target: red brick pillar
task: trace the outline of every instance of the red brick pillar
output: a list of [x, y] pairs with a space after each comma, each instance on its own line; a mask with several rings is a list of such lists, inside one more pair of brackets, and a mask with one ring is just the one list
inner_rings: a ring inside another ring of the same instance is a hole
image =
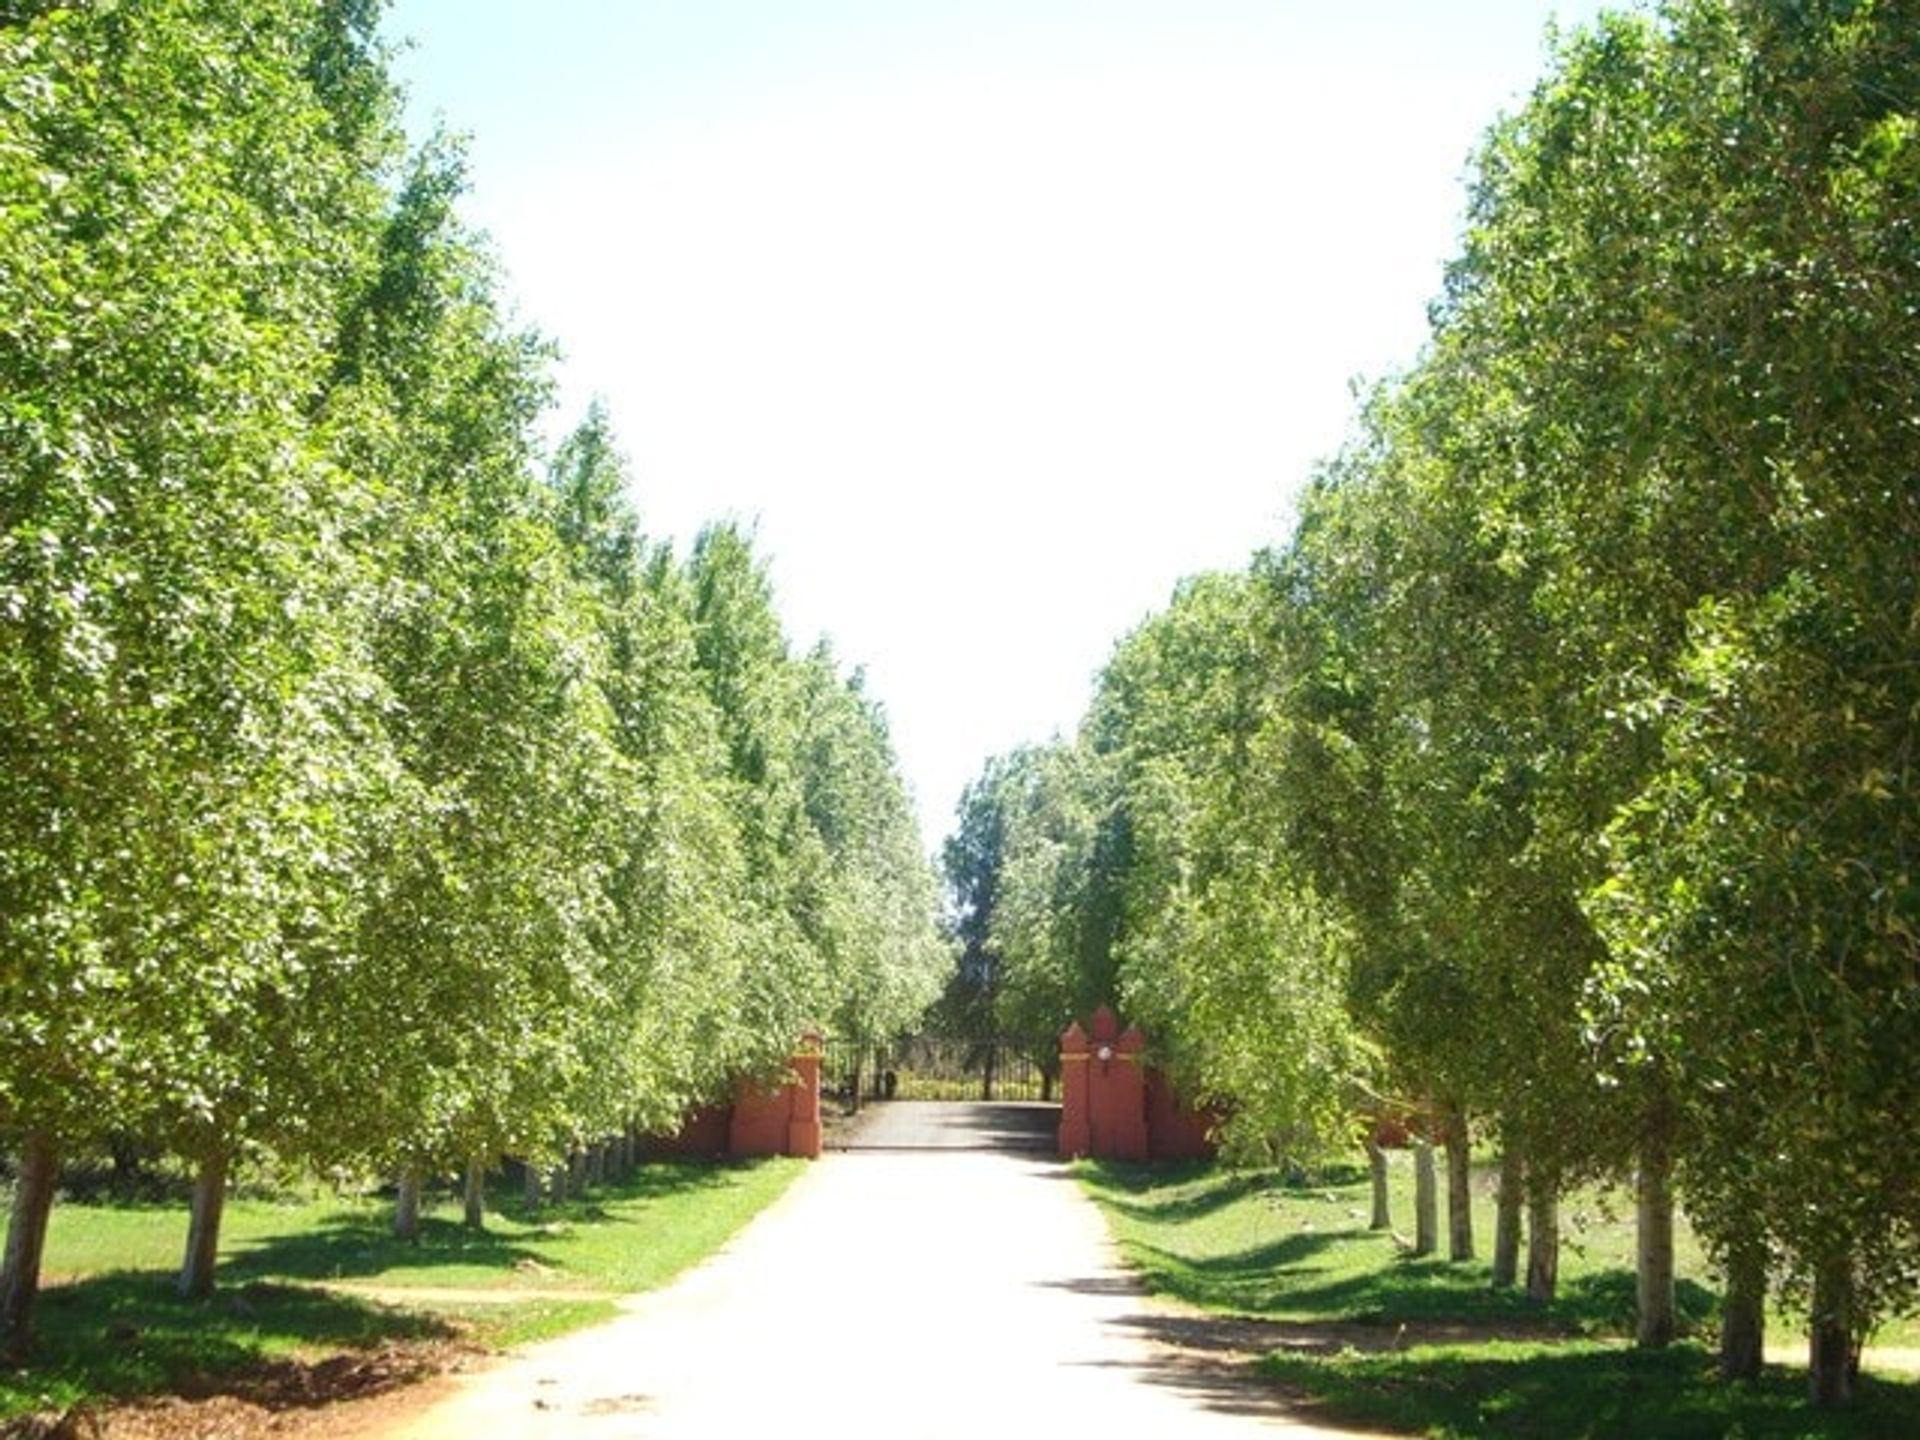
[[728, 1128], [728, 1153], [737, 1157], [783, 1155], [818, 1159], [823, 1147], [820, 1095], [821, 1042], [817, 1036], [808, 1036], [790, 1061], [787, 1079], [776, 1089], [767, 1092], [744, 1082], [737, 1085]]
[[1058, 1150], [1061, 1158], [1070, 1159], [1090, 1153], [1091, 1145], [1089, 1079], [1089, 1038], [1076, 1020], [1060, 1037], [1061, 1081], [1061, 1117], [1058, 1135]]
[[1090, 1103], [1091, 1154], [1103, 1158], [1143, 1162], [1149, 1157], [1144, 1068], [1139, 1057], [1146, 1046], [1143, 1034], [1135, 1027], [1118, 1034], [1118, 1020], [1110, 1009], [1102, 1005], [1092, 1019], [1092, 1050], [1088, 1064]]
[[803, 1038], [801, 1052], [793, 1058], [794, 1080], [787, 1089], [791, 1098], [786, 1155], [813, 1159], [821, 1156], [823, 1145], [822, 1116], [820, 1102], [820, 1077], [822, 1058], [822, 1039], [815, 1034]]

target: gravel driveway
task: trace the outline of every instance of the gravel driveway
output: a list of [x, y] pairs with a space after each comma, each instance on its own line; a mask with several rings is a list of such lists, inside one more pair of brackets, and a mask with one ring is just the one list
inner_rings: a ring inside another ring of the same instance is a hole
[[663, 1290], [632, 1298], [616, 1322], [523, 1352], [457, 1383], [448, 1397], [394, 1433], [417, 1440], [480, 1436], [657, 1437], [661, 1440], [729, 1440], [757, 1436], [950, 1440], [1080, 1433], [1115, 1440], [1331, 1434], [1287, 1422], [1268, 1394], [1217, 1353], [1176, 1350], [1148, 1338], [1157, 1311], [1118, 1266], [1100, 1216], [1058, 1163], [1033, 1153], [1002, 1149], [890, 1149], [828, 1154], [720, 1254]]

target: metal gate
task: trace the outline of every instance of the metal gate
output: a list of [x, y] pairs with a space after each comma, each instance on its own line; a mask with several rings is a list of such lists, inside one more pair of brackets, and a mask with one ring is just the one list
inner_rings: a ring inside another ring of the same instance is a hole
[[1053, 1101], [1056, 1097], [1057, 1057], [1046, 1065], [1024, 1048], [1002, 1039], [970, 1040], [916, 1034], [873, 1043], [832, 1039], [825, 1044], [822, 1071], [822, 1093], [852, 1107], [873, 1100], [1007, 1101]]

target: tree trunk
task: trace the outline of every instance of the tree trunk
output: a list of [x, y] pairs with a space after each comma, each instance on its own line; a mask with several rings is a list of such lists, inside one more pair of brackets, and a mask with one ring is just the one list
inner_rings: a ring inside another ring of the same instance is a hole
[[556, 1165], [551, 1173], [550, 1190], [552, 1200], [555, 1205], [565, 1204], [569, 1196], [570, 1166], [565, 1162]]
[[996, 1045], [989, 1042], [983, 1073], [983, 1088], [982, 1101], [991, 1102], [994, 1098], [995, 1071], [998, 1051]]
[[1556, 1297], [1559, 1247], [1557, 1193], [1549, 1187], [1536, 1183], [1529, 1194], [1528, 1217], [1527, 1297], [1531, 1300], [1543, 1303], [1551, 1302]]
[[588, 1187], [589, 1171], [589, 1157], [585, 1147], [574, 1151], [570, 1158], [568, 1179], [571, 1192], [577, 1196], [584, 1195]]
[[59, 1165], [52, 1139], [43, 1131], [28, 1132], [19, 1158], [0, 1281], [0, 1354], [15, 1361], [24, 1358], [31, 1343], [31, 1314], [38, 1291], [48, 1220], [54, 1197]]
[[1496, 1225], [1492, 1263], [1492, 1285], [1496, 1288], [1512, 1287], [1518, 1280], [1519, 1255], [1525, 1200], [1524, 1159], [1518, 1148], [1509, 1140], [1502, 1157], [1497, 1202]]
[[523, 1200], [526, 1210], [531, 1213], [539, 1210], [542, 1206], [544, 1198], [543, 1178], [537, 1164], [527, 1160], [524, 1164], [524, 1191]]
[[1455, 1106], [1448, 1116], [1446, 1142], [1448, 1184], [1449, 1259], [1456, 1262], [1473, 1259], [1475, 1253], [1471, 1205], [1472, 1199], [1470, 1137], [1465, 1111]]
[[223, 1148], [203, 1158], [195, 1178], [191, 1199], [189, 1229], [182, 1267], [177, 1280], [177, 1292], [184, 1298], [193, 1300], [206, 1299], [214, 1290], [219, 1237], [226, 1195], [229, 1155]]
[[487, 1163], [484, 1158], [476, 1156], [469, 1159], [464, 1178], [464, 1224], [468, 1229], [481, 1230], [485, 1225], [485, 1186]]
[[1388, 1158], [1385, 1150], [1370, 1133], [1366, 1141], [1371, 1183], [1372, 1207], [1369, 1229], [1377, 1231], [1391, 1231]]
[[1643, 1137], [1637, 1186], [1637, 1303], [1636, 1344], [1643, 1348], [1663, 1348], [1672, 1342], [1676, 1334], [1674, 1229], [1671, 1136], [1664, 1105], [1658, 1105]]
[[1852, 1287], [1850, 1258], [1844, 1253], [1823, 1259], [1815, 1270], [1809, 1340], [1809, 1379], [1812, 1404], [1821, 1408], [1841, 1408], [1852, 1400], [1855, 1358], [1852, 1341]]
[[396, 1238], [411, 1242], [418, 1241], [420, 1231], [422, 1176], [418, 1166], [409, 1164], [399, 1174], [393, 1223], [393, 1232]]
[[131, 1138], [121, 1135], [108, 1140], [108, 1146], [113, 1168], [112, 1192], [121, 1199], [133, 1199], [140, 1179], [142, 1166], [140, 1149]]
[[1425, 1137], [1416, 1137], [1414, 1141], [1416, 1229], [1414, 1255], [1427, 1255], [1436, 1252], [1438, 1244], [1437, 1176], [1433, 1147]]
[[1056, 1076], [1050, 1071], [1042, 1070], [1042, 1103], [1051, 1103], [1054, 1099]]
[[1723, 1305], [1719, 1366], [1720, 1377], [1725, 1381], [1759, 1380], [1764, 1360], [1764, 1312], [1767, 1284], [1765, 1248], [1760, 1244], [1745, 1240], [1732, 1247], [1727, 1258], [1726, 1288]]
[[596, 1187], [604, 1184], [606, 1176], [606, 1160], [607, 1148], [604, 1142], [597, 1142], [588, 1149], [586, 1164], [588, 1186]]

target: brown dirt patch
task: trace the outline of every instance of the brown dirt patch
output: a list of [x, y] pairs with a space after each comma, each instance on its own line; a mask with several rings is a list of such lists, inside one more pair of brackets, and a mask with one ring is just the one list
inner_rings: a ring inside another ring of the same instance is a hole
[[443, 1393], [453, 1374], [476, 1366], [489, 1352], [471, 1342], [435, 1340], [401, 1342], [312, 1361], [273, 1361], [246, 1371], [189, 1382], [175, 1395], [19, 1419], [0, 1427], [0, 1440], [259, 1440], [305, 1440], [309, 1437], [374, 1436]]

